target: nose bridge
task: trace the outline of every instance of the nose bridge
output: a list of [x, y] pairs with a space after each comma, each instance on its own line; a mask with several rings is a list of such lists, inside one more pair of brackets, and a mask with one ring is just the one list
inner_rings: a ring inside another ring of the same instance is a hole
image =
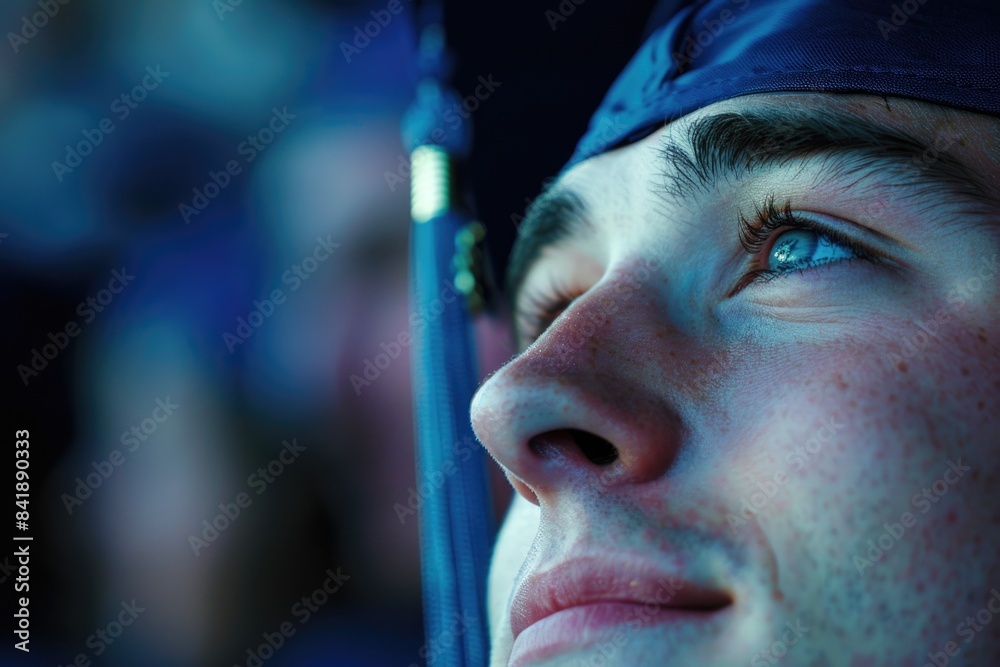
[[596, 350], [600, 349], [599, 343], [601, 339], [613, 336], [625, 338], [631, 335], [642, 335], [644, 329], [649, 331], [655, 313], [660, 310], [657, 306], [658, 296], [658, 275], [659, 261], [655, 259], [642, 259], [617, 268], [580, 301], [579, 305], [568, 314], [564, 325], [552, 331], [552, 337], [557, 338], [557, 344], [577, 351], [589, 346]]
[[660, 263], [654, 259], [644, 259], [618, 269], [603, 279], [575, 302], [544, 334], [522, 358], [545, 375], [573, 376], [581, 371], [600, 372], [601, 365], [628, 362], [620, 355], [639, 350], [632, 344], [656, 331], [656, 314], [660, 312], [657, 271]]
[[[577, 300], [535, 344], [492, 376], [477, 393], [472, 406], [473, 425], [481, 441], [506, 470], [540, 497], [556, 491], [571, 478], [604, 485], [638, 483], [662, 476], [676, 455], [684, 431], [678, 411], [659, 381], [662, 374], [657, 367], [663, 358], [665, 322], [659, 320], [656, 262], [644, 261], [607, 277]], [[609, 464], [607, 458], [590, 456], [595, 440], [607, 442], [617, 450], [617, 457]]]

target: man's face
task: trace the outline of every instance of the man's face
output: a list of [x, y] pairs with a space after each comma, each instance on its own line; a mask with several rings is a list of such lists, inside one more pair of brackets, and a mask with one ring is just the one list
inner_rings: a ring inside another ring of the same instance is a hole
[[500, 535], [489, 580], [493, 664], [596, 665], [993, 665], [1000, 656], [1000, 418], [1000, 291], [997, 280], [1000, 245], [996, 120], [909, 101], [861, 96], [753, 95], [705, 107], [635, 144], [580, 163], [565, 175], [523, 227], [512, 265], [521, 353], [489, 378], [472, 401], [476, 434], [504, 469], [518, 494]]

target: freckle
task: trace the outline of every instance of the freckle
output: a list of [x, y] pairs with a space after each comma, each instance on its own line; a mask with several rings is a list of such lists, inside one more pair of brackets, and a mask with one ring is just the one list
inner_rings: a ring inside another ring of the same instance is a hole
[[900, 361], [898, 365], [899, 370], [904, 373], [908, 372], [908, 364], [904, 361]]
[[894, 394], [889, 394], [888, 399], [889, 402], [896, 402], [897, 400], [897, 396]]
[[985, 407], [985, 402], [983, 401], [979, 401], [977, 405], [977, 407], [979, 410], [983, 410]]
[[985, 343], [987, 343], [988, 339], [987, 338], [983, 333], [980, 333], [976, 335], [980, 342]]
[[773, 599], [777, 602], [781, 602], [784, 598], [783, 593], [779, 590], [775, 590], [773, 595]]
[[961, 367], [960, 371], [963, 376], [968, 376], [970, 372], [968, 368], [964, 367]]
[[945, 519], [946, 523], [950, 524], [954, 524], [956, 521], [956, 514], [954, 510], [950, 510], [946, 515]]

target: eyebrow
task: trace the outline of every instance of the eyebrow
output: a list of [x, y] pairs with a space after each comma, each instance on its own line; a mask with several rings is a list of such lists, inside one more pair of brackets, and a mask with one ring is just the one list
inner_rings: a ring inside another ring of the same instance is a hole
[[694, 121], [687, 130], [690, 152], [676, 141], [660, 148], [664, 194], [676, 197], [690, 196], [698, 190], [708, 190], [725, 177], [739, 178], [768, 167], [780, 167], [795, 159], [820, 157], [841, 158], [822, 174], [824, 180], [889, 171], [896, 180], [895, 185], [921, 185], [920, 195], [950, 194], [982, 203], [991, 199], [989, 192], [972, 170], [946, 152], [936, 150], [905, 132], [827, 108], [809, 110], [768, 109], [739, 113], [721, 113]]
[[[826, 181], [856, 176], [854, 184], [875, 173], [893, 178], [893, 186], [920, 186], [907, 194], [919, 204], [956, 203], [967, 206], [967, 213], [974, 214], [996, 209], [998, 202], [970, 169], [948, 153], [934, 149], [906, 133], [830, 109], [793, 109], [777, 108], [707, 116], [692, 122], [686, 131], [689, 148], [675, 141], [659, 148], [663, 180], [659, 194], [675, 200], [712, 190], [722, 179], [739, 179], [766, 168], [782, 166], [799, 158], [836, 157], [824, 166], [817, 186]], [[564, 241], [587, 226], [586, 209], [580, 198], [557, 182], [532, 203], [518, 231], [506, 278], [507, 294], [515, 308], [526, 274], [545, 249]]]

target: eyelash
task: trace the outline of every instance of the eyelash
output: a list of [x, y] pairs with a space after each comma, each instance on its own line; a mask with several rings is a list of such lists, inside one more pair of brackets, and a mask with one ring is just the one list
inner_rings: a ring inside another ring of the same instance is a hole
[[[741, 245], [754, 261], [759, 261], [761, 252], [778, 230], [804, 229], [826, 236], [835, 242], [850, 249], [858, 257], [851, 259], [833, 260], [833, 262], [851, 262], [857, 259], [878, 263], [883, 259], [863, 245], [840, 231], [796, 215], [792, 211], [790, 201], [779, 209], [773, 193], [766, 196], [763, 202], [754, 206], [753, 218], [748, 218], [740, 213], [738, 219], [738, 234]], [[520, 317], [525, 339], [530, 344], [536, 340], [580, 294], [563, 284], [554, 284], [547, 289], [525, 294], [523, 298], [526, 303]], [[734, 295], [752, 283], [768, 281], [784, 277], [831, 262], [821, 262], [785, 271], [765, 268], [751, 269], [737, 284], [729, 296]]]
[[534, 342], [572, 302], [579, 294], [572, 291], [563, 284], [559, 283], [551, 286], [547, 291], [525, 292], [524, 298], [526, 305], [520, 316], [520, 320], [525, 339], [530, 343]]
[[[795, 215], [792, 211], [790, 201], [782, 208], [777, 208], [774, 193], [767, 195], [762, 204], [756, 204], [753, 218], [749, 219], [740, 213], [738, 223], [738, 233], [741, 244], [748, 254], [752, 255], [754, 261], [759, 261], [761, 252], [778, 230], [805, 229], [826, 237], [850, 250], [857, 256], [853, 259], [833, 260], [833, 262], [853, 261], [857, 259], [879, 263], [880, 257], [845, 233], [818, 223], [812, 220]], [[785, 270], [777, 270], [765, 268], [753, 269], [740, 279], [730, 296], [738, 292], [754, 282], [764, 282], [818, 267], [831, 262], [818, 262], [797, 268]]]

